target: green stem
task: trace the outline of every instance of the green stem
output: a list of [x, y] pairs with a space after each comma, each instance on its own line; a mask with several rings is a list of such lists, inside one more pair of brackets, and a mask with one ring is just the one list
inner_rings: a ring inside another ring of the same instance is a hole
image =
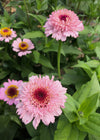
[[48, 40], [47, 36], [46, 38], [45, 36], [45, 47], [46, 47]]
[[28, 22], [29, 26], [30, 30], [31, 28], [31, 24], [30, 19], [28, 14], [28, 10], [26, 2], [26, 0], [24, 0], [24, 4], [26, 12]]
[[59, 41], [58, 51], [57, 60], [58, 72], [59, 79], [61, 77], [60, 70], [60, 60], [61, 48], [61, 41]]
[[[10, 7], [10, 15], [11, 13], [11, 5]], [[11, 3], [11, 0], [10, 1]]]
[[78, 5], [76, 9], [78, 12], [81, 2], [81, 0], [78, 2]]
[[56, 9], [57, 5], [58, 0], [55, 0], [55, 7]]

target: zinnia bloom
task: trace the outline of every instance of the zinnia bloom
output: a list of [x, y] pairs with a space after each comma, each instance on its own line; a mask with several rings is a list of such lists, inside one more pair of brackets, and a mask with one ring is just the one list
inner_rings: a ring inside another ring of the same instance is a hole
[[42, 121], [45, 125], [49, 125], [50, 122], [53, 123], [55, 122], [55, 117], [53, 116], [57, 116], [61, 115], [62, 111], [61, 108], [64, 108], [64, 103], [66, 102], [66, 98], [68, 98], [64, 95], [66, 92], [66, 88], [62, 87], [61, 83], [58, 81], [53, 81], [54, 77], [53, 76], [50, 80], [48, 76], [45, 76], [41, 78], [41, 76], [32, 76], [31, 78], [30, 76], [29, 82], [23, 83], [22, 88], [23, 89], [19, 91], [22, 92], [19, 98], [17, 98], [21, 101], [17, 104], [17, 112], [20, 117], [25, 124], [27, 124], [31, 122], [33, 119], [33, 125], [36, 130], [40, 122], [41, 119]]
[[7, 42], [8, 42], [17, 36], [16, 32], [14, 31], [12, 31], [14, 30], [7, 27], [3, 27], [5, 28], [1, 28], [0, 31], [0, 41], [6, 40], [4, 41]]
[[0, 88], [0, 99], [6, 101], [8, 105], [9, 104], [10, 105], [15, 104], [15, 106], [18, 102], [18, 100], [16, 100], [19, 96], [19, 89], [18, 89], [20, 85], [21, 87], [22, 81], [21, 80], [17, 81], [16, 80], [12, 80], [12, 81], [8, 79], [8, 82], [4, 82], [3, 86], [4, 84], [4, 87]]
[[13, 41], [12, 45], [13, 47], [13, 51], [18, 52], [18, 56], [22, 57], [20, 56], [25, 55], [30, 53], [33, 52], [29, 50], [34, 49], [34, 44], [30, 41], [32, 40], [27, 39], [23, 39], [23, 40], [22, 42], [21, 38], [17, 38], [17, 39]]
[[55, 38], [57, 40], [65, 41], [67, 37], [72, 36], [72, 37], [77, 38], [78, 36], [78, 31], [82, 31], [84, 28], [83, 23], [82, 25], [82, 21], [80, 21], [78, 17], [73, 11], [65, 9], [63, 9], [56, 11], [52, 12], [52, 13], [47, 20], [47, 21], [44, 26], [45, 28], [45, 32], [46, 36], [52, 35], [52, 38]]

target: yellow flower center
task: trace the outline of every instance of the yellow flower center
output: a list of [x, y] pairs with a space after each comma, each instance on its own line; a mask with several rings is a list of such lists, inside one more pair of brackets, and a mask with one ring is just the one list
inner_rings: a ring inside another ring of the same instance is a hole
[[19, 48], [22, 50], [27, 50], [28, 46], [29, 47], [28, 43], [24, 42], [20, 42], [19, 44]]
[[5, 92], [5, 94], [6, 94], [8, 98], [12, 99], [18, 96], [19, 93], [18, 88], [16, 85], [12, 85], [8, 86], [8, 87]]
[[11, 35], [12, 34], [12, 30], [11, 32], [10, 28], [6, 27], [2, 28], [0, 30], [0, 35], [4, 37], [7, 37]]

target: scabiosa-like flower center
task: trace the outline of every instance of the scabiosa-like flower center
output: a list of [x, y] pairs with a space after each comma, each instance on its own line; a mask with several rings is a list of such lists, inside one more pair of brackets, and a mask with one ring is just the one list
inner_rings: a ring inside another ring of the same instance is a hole
[[65, 15], [61, 15], [59, 16], [60, 20], [62, 20], [66, 22], [67, 18], [69, 18], [69, 16]]
[[38, 88], [32, 93], [33, 95], [33, 99], [32, 97], [33, 103], [36, 107], [41, 107], [39, 108], [46, 107], [50, 99], [50, 96], [48, 94], [46, 89], [42, 88]]
[[35, 97], [38, 101], [43, 102], [47, 96], [47, 91], [41, 88], [39, 88], [35, 90], [34, 95], [34, 99]]
[[12, 34], [12, 30], [11, 32], [10, 28], [6, 27], [2, 28], [0, 30], [0, 35], [4, 37], [7, 37], [11, 35]]
[[26, 51], [29, 46], [28, 43], [24, 42], [20, 42], [19, 44], [19, 48], [24, 51], [25, 49]]
[[7, 96], [7, 97], [11, 99], [17, 97], [19, 93], [18, 88], [16, 85], [10, 85], [9, 87], [8, 85], [7, 91], [6, 89], [5, 93]]

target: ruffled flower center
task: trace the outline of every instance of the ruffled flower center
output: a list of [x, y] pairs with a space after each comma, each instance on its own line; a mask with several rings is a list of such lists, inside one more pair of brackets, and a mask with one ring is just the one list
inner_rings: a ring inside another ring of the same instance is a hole
[[0, 35], [4, 37], [7, 37], [11, 35], [12, 34], [12, 30], [11, 32], [10, 28], [6, 27], [2, 28], [0, 30]]
[[61, 15], [59, 16], [60, 20], [62, 20], [66, 22], [67, 20], [68, 18], [69, 20], [69, 16], [65, 15]]
[[8, 86], [8, 87], [5, 92], [5, 93], [7, 96], [7, 97], [11, 99], [17, 97], [19, 93], [18, 88], [16, 85], [12, 85]]
[[47, 90], [43, 88], [37, 88], [32, 94], [33, 98], [32, 99], [34, 106], [42, 108], [42, 107], [46, 107], [50, 99], [49, 95], [47, 94]]
[[25, 49], [26, 51], [29, 46], [28, 43], [24, 42], [20, 42], [19, 44], [19, 48], [24, 51]]

